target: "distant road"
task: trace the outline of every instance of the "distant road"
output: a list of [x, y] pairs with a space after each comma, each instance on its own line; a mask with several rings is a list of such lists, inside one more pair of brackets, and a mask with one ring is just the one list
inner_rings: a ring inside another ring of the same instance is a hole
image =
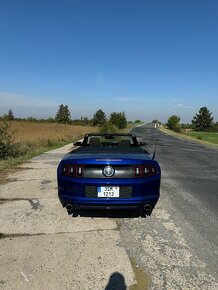
[[145, 140], [148, 144], [149, 152], [153, 152], [156, 139], [158, 138], [158, 143], [156, 157], [160, 164], [162, 169], [162, 181], [161, 188], [164, 193], [163, 199], [166, 203], [168, 210], [175, 215], [176, 221], [182, 230], [184, 235], [193, 251], [199, 255], [206, 264], [210, 272], [217, 276], [217, 272], [218, 259], [217, 255], [218, 249], [218, 166], [218, 149], [202, 145], [194, 141], [189, 141], [170, 136], [154, 128], [154, 124], [150, 124], [135, 128], [131, 132], [136, 134], [138, 138]]

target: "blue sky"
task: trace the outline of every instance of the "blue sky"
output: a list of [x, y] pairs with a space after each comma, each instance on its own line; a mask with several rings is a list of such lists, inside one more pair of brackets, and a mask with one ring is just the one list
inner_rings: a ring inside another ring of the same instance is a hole
[[128, 119], [133, 121], [137, 119], [148, 121], [155, 119], [165, 122], [170, 115], [175, 114], [180, 116], [182, 122], [189, 122], [202, 106], [207, 106], [212, 113], [216, 121], [218, 120], [218, 0], [78, 0], [0, 0], [0, 115], [4, 115], [11, 107], [16, 117], [54, 117], [58, 107], [61, 103], [69, 105], [73, 119], [83, 116], [92, 117], [99, 107], [109, 115], [112, 111], [125, 111]]

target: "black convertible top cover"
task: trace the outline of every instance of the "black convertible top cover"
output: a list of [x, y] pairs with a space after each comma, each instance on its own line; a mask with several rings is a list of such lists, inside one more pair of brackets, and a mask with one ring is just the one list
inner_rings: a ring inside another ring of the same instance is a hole
[[140, 147], [134, 147], [136, 146], [130, 147], [126, 147], [120, 148], [119, 146], [115, 147], [117, 146], [108, 147], [110, 146], [94, 147], [84, 147], [82, 146], [72, 151], [71, 154], [73, 153], [76, 154], [82, 154], [86, 153], [93, 154], [101, 153], [114, 154], [114, 153], [121, 154], [148, 154], [148, 152]]

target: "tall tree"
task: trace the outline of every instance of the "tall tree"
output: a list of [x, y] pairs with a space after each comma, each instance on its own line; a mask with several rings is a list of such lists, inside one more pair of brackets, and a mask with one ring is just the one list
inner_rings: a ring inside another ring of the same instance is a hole
[[181, 130], [179, 125], [180, 119], [180, 117], [176, 115], [173, 115], [169, 117], [166, 126], [167, 124], [167, 127], [171, 130], [178, 132], [180, 132], [180, 130]]
[[104, 110], [103, 112], [100, 108], [98, 111], [97, 110], [93, 117], [93, 122], [94, 126], [99, 125], [101, 126], [105, 124], [106, 120], [106, 116], [104, 112]]
[[210, 130], [213, 126], [213, 117], [211, 117], [212, 113], [206, 108], [208, 107], [201, 107], [198, 113], [193, 117], [192, 122], [193, 128], [197, 131], [206, 131]]
[[10, 121], [14, 120], [14, 115], [12, 109], [9, 109], [8, 114], [6, 116], [7, 120], [11, 120]]
[[71, 121], [70, 111], [67, 105], [65, 105], [61, 104], [59, 107], [55, 118], [56, 122], [63, 123], [70, 123]]

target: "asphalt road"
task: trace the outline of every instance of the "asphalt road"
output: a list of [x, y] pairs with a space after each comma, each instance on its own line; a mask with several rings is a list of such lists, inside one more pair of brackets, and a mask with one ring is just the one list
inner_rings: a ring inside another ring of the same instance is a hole
[[162, 169], [161, 197], [156, 208], [151, 217], [138, 221], [125, 219], [120, 221], [121, 235], [128, 251], [129, 256], [136, 257], [139, 266], [151, 277], [152, 289], [218, 289], [217, 279], [218, 259], [217, 251], [218, 249], [218, 229], [217, 225], [218, 191], [218, 149], [209, 147], [198, 143], [174, 137], [162, 132], [158, 129], [153, 128], [153, 125], [143, 126], [137, 127], [131, 132], [136, 134], [138, 139], [147, 141], [149, 152], [153, 152], [156, 140], [158, 139], [158, 143], [156, 157]]

